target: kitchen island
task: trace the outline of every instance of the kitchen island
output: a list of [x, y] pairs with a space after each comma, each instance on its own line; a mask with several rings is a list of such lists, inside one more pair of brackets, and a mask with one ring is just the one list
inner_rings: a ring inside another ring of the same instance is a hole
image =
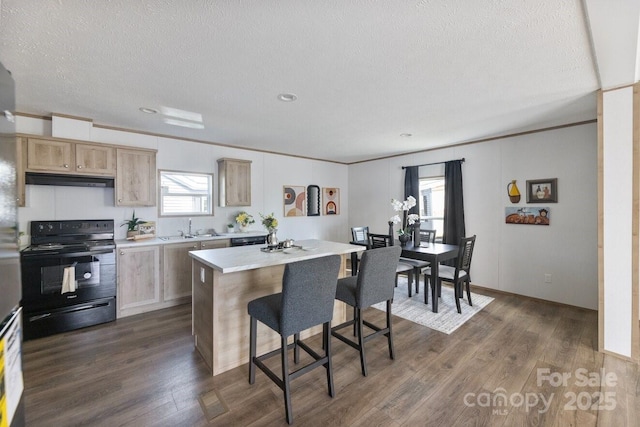
[[[195, 347], [205, 360], [214, 376], [248, 362], [249, 352], [249, 317], [247, 313], [247, 303], [256, 298], [281, 291], [284, 266], [289, 263], [334, 254], [343, 256], [339, 276], [344, 278], [345, 274], [347, 256], [354, 252], [364, 251], [363, 247], [348, 244], [318, 240], [301, 240], [294, 243], [297, 247], [278, 252], [265, 253], [261, 250], [265, 246], [245, 246], [193, 251], [189, 253], [192, 259], [192, 331], [195, 341]], [[258, 355], [279, 347], [279, 336], [270, 329], [258, 323]], [[333, 324], [342, 323], [346, 317], [346, 308], [344, 304], [336, 301], [334, 308]], [[322, 327], [318, 326], [300, 334], [304, 338], [320, 332]]]

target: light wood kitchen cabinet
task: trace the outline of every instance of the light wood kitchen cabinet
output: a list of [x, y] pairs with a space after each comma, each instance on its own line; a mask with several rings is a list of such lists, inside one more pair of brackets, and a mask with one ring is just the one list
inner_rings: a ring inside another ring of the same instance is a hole
[[148, 311], [161, 303], [160, 260], [161, 247], [158, 245], [137, 247], [117, 248], [117, 257], [117, 317], [123, 317]]
[[167, 244], [163, 246], [163, 267], [164, 289], [163, 301], [171, 301], [182, 302], [186, 303], [191, 301], [190, 297], [192, 293], [191, 280], [192, 271], [189, 251], [204, 249], [223, 248], [229, 245], [228, 239], [220, 240], [195, 241]]
[[117, 267], [118, 271], [117, 298], [117, 317], [119, 318], [151, 311], [191, 302], [192, 288], [192, 261], [188, 251], [229, 247], [229, 239], [216, 239], [214, 240], [185, 240], [178, 243], [168, 243], [159, 245], [127, 246], [117, 248]]
[[122, 149], [118, 147], [116, 157], [117, 166], [116, 183], [116, 206], [156, 206], [156, 150]]
[[36, 138], [26, 138], [26, 154], [27, 160], [26, 169], [30, 171], [56, 173], [72, 173], [78, 175], [86, 175], [115, 176], [115, 149], [109, 145], [78, 143], [67, 141]]
[[73, 144], [70, 142], [31, 138], [27, 138], [27, 170], [54, 172], [70, 172], [74, 171], [73, 157]]
[[156, 156], [157, 150], [132, 148], [121, 146], [60, 139], [45, 137], [34, 137], [24, 135], [17, 137], [18, 151], [17, 177], [18, 191], [18, 203], [21, 207], [25, 206], [25, 172], [40, 173], [115, 177], [115, 206], [155, 206], [157, 197]]
[[222, 158], [218, 160], [219, 200], [219, 206], [223, 207], [228, 206], [251, 206], [251, 161], [226, 158]]
[[221, 240], [220, 239], [216, 240], [200, 241], [200, 249], [211, 249], [228, 247], [230, 243], [228, 239], [223, 239]]
[[75, 144], [75, 169], [77, 173], [96, 175], [101, 175], [114, 176], [116, 171], [115, 162], [115, 149], [111, 147], [103, 145], [97, 145]]
[[200, 246], [199, 242], [192, 241], [190, 242], [164, 245], [163, 250], [164, 301], [184, 299], [191, 297], [191, 262], [188, 252], [198, 250]]

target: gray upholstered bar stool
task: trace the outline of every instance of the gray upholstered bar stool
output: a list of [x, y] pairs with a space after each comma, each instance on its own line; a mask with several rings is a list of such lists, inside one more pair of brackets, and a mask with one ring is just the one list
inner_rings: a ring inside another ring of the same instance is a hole
[[[400, 246], [391, 246], [374, 249], [369, 249], [363, 253], [357, 276], [352, 276], [339, 279], [335, 298], [353, 307], [354, 307], [354, 319], [334, 327], [331, 331], [332, 335], [360, 352], [362, 374], [366, 377], [367, 371], [365, 353], [365, 342], [379, 335], [385, 335], [388, 340], [390, 358], [394, 360], [393, 340], [391, 318], [391, 305], [394, 295], [396, 269], [401, 251]], [[382, 328], [362, 319], [362, 310], [380, 302], [386, 302], [386, 327]], [[356, 334], [358, 341], [356, 342], [337, 332], [340, 329], [352, 325], [356, 325]], [[366, 336], [363, 332], [363, 325], [376, 331]]]
[[[286, 418], [290, 425], [293, 421], [290, 391], [290, 381], [320, 366], [324, 366], [327, 371], [328, 393], [332, 398], [334, 394], [331, 359], [330, 330], [341, 258], [337, 254], [323, 257], [286, 264], [283, 276], [282, 292], [266, 296], [248, 302], [248, 313], [250, 317], [250, 344], [249, 383], [253, 384], [255, 380], [255, 366], [259, 368], [284, 391]], [[256, 357], [257, 320], [279, 333], [281, 340], [281, 348]], [[320, 324], [324, 325], [322, 341], [325, 355], [319, 355], [299, 339], [300, 332]], [[290, 373], [289, 371], [288, 356], [288, 348], [294, 348], [294, 362], [298, 364], [300, 347], [316, 360]], [[262, 362], [279, 353], [281, 357], [282, 378], [280, 378]], [[290, 335], [294, 336], [293, 343], [288, 345], [287, 340]]]

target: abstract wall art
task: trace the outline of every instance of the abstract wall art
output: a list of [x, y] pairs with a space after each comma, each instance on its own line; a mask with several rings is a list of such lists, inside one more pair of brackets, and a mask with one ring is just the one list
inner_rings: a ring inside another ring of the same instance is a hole
[[339, 195], [341, 190], [338, 188], [325, 187], [322, 192], [323, 196], [323, 211], [324, 215], [336, 215], [340, 214], [340, 199]]
[[289, 185], [283, 187], [283, 197], [284, 215], [285, 217], [300, 216], [306, 216], [306, 209], [307, 205], [306, 200], [306, 186], [295, 186]]

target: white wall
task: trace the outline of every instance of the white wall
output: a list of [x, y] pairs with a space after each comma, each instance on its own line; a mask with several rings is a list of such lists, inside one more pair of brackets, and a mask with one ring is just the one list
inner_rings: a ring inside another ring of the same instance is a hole
[[[444, 149], [351, 165], [349, 169], [349, 226], [366, 225], [374, 232], [387, 232], [387, 220], [394, 214], [390, 202], [391, 198], [403, 199], [404, 172], [400, 167], [405, 166], [465, 158], [463, 169], [466, 235], [476, 234], [477, 238], [472, 267], [472, 282], [480, 286], [577, 306], [596, 309], [598, 301], [597, 274], [597, 178], [596, 167], [597, 131], [594, 123], [584, 125]], [[550, 203], [550, 226], [504, 224], [504, 210], [506, 206], [523, 206], [540, 207], [544, 205], [527, 205], [525, 180], [558, 178], [558, 203]], [[515, 178], [522, 193], [522, 200], [516, 205], [510, 203], [507, 193], [507, 184]], [[544, 283], [544, 274], [552, 274], [552, 283]]]
[[[214, 216], [192, 217], [193, 230], [214, 228], [222, 233], [240, 210], [245, 210], [254, 215], [256, 223], [251, 227], [256, 230], [264, 230], [260, 223], [259, 213], [267, 214], [273, 212], [279, 220], [278, 238], [316, 238], [348, 242], [348, 167], [344, 165], [219, 146], [95, 127], [86, 135], [86, 121], [77, 124], [84, 137], [90, 141], [138, 147], [158, 149], [157, 168], [162, 169], [214, 173]], [[114, 189], [26, 185], [26, 207], [19, 209], [20, 230], [28, 234], [29, 221], [35, 220], [98, 219], [114, 219], [116, 224], [116, 240], [126, 236], [126, 227], [117, 226], [130, 217], [134, 208], [114, 207]], [[309, 185], [324, 187], [337, 187], [341, 189], [341, 215], [285, 218], [283, 214], [283, 185]], [[221, 207], [217, 206], [217, 159], [224, 157], [252, 160], [252, 206], [243, 208]], [[148, 221], [157, 221], [158, 235], [175, 235], [188, 227], [188, 217], [168, 218], [158, 218], [158, 207], [135, 207], [136, 216]], [[51, 136], [51, 123], [45, 120], [17, 116], [17, 133]]]
[[[486, 287], [593, 309], [597, 309], [597, 220], [596, 123], [550, 131], [346, 166], [331, 163], [99, 128], [91, 128], [91, 141], [158, 149], [158, 168], [215, 173], [215, 201], [217, 201], [217, 158], [228, 157], [252, 160], [252, 207], [245, 208], [259, 220], [259, 213], [275, 213], [280, 220], [278, 238], [319, 238], [344, 242], [349, 241], [349, 226], [368, 225], [372, 232], [387, 232], [387, 220], [392, 216], [391, 198], [403, 199], [404, 166], [466, 158], [463, 168], [465, 211], [467, 234], [477, 234], [478, 238], [474, 255], [472, 277], [474, 284]], [[37, 186], [27, 185], [27, 207], [19, 209], [20, 230], [27, 232], [30, 220], [95, 219], [114, 219], [118, 225], [131, 216], [132, 209], [115, 207], [113, 189]], [[515, 178], [524, 196], [518, 206], [526, 206], [526, 179], [558, 178], [559, 203], [550, 203], [551, 226], [516, 225], [504, 223], [504, 206], [511, 206], [505, 186]], [[310, 185], [341, 188], [341, 215], [332, 216], [283, 218], [282, 187], [286, 185]], [[187, 218], [158, 219], [157, 208], [136, 208], [136, 215], [146, 220], [158, 221], [158, 234], [171, 235], [187, 228]], [[213, 216], [193, 218], [193, 229], [214, 228], [221, 232], [240, 209], [219, 207], [216, 202]], [[47, 121], [17, 116], [17, 132], [48, 136], [52, 127]], [[125, 228], [117, 226], [116, 239], [125, 238]], [[552, 284], [544, 284], [544, 274], [552, 274]], [[253, 228], [262, 229], [258, 222]]]

